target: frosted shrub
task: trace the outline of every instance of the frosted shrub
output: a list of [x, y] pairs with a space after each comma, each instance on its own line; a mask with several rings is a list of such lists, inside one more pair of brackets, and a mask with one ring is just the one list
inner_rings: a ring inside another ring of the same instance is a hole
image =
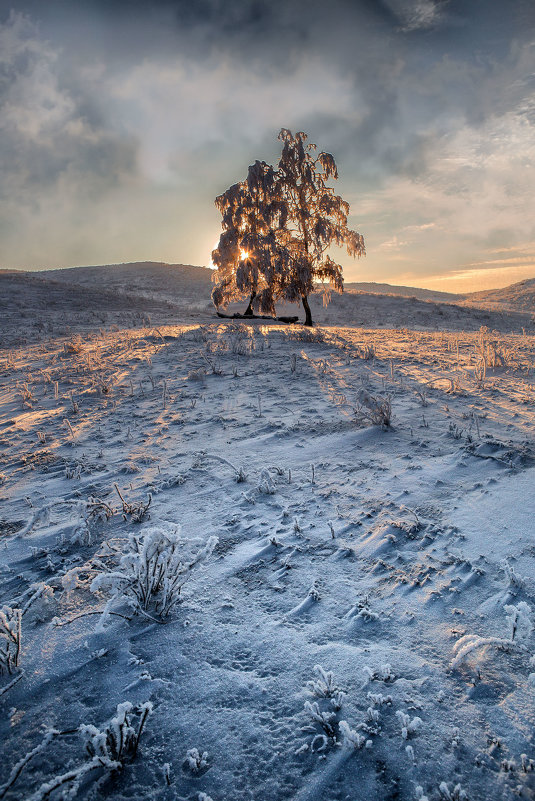
[[392, 696], [390, 695], [383, 696], [382, 693], [376, 693], [368, 692], [367, 697], [370, 702], [373, 706], [392, 705]]
[[440, 799], [444, 801], [468, 801], [468, 797], [465, 791], [462, 789], [460, 784], [455, 785], [452, 791], [450, 791], [446, 782], [441, 782], [439, 786]]
[[378, 671], [372, 669], [367, 665], [363, 667], [363, 671], [369, 681], [378, 680], [382, 681], [386, 683], [395, 681], [396, 675], [393, 671], [391, 665], [388, 663], [383, 663]]
[[261, 471], [259, 483], [257, 488], [259, 493], [267, 495], [271, 495], [275, 494], [275, 486], [270, 474], [266, 468]]
[[421, 785], [417, 785], [415, 789], [415, 795], [416, 801], [428, 801], [428, 798], [424, 793], [423, 787]]
[[412, 720], [408, 714], [399, 710], [395, 713], [400, 723], [401, 729], [401, 735], [404, 740], [408, 739], [410, 735], [416, 733], [423, 723], [420, 717], [414, 717]]
[[21, 622], [22, 614], [21, 609], [5, 606], [0, 609], [0, 674], [10, 674], [18, 668], [19, 662], [21, 638]]
[[504, 608], [511, 641], [524, 642], [528, 639], [533, 629], [530, 615], [531, 610], [528, 604], [524, 601], [520, 601], [517, 606], [511, 605], [505, 605]]
[[201, 754], [197, 748], [192, 748], [187, 751], [186, 756], [185, 763], [192, 773], [197, 774], [203, 771], [208, 765], [208, 754], [205, 750]]
[[127, 550], [121, 559], [117, 569], [102, 573], [96, 576], [91, 585], [93, 593], [105, 588], [112, 594], [112, 600], [126, 600], [135, 612], [146, 612], [151, 608], [160, 618], [165, 618], [181, 600], [181, 589], [195, 568], [204, 560], [210, 556], [218, 541], [217, 537], [210, 537], [207, 543], [188, 560], [183, 557], [188, 544], [180, 538], [180, 527], [173, 534], [157, 528], [147, 530], [141, 535], [131, 535], [128, 541]]
[[320, 665], [314, 665], [314, 671], [318, 674], [318, 678], [307, 682], [307, 687], [312, 694], [316, 697], [330, 699], [336, 696], [339, 690], [334, 681], [333, 673], [331, 671], [327, 671]]
[[346, 721], [342, 720], [339, 723], [339, 729], [342, 739], [341, 746], [351, 749], [360, 750], [366, 743], [366, 738], [358, 732], [351, 728]]
[[318, 703], [314, 702], [306, 701], [304, 705], [305, 709], [309, 714], [313, 721], [321, 727], [328, 738], [333, 739], [335, 738], [334, 720], [335, 716], [333, 712], [327, 712], [320, 710]]
[[[87, 760], [70, 768], [64, 773], [42, 783], [37, 790], [28, 797], [26, 801], [44, 801], [51, 798], [60, 799], [71, 799], [78, 798], [82, 783], [86, 783], [88, 774], [97, 771], [102, 778], [108, 773], [116, 773], [123, 769], [126, 762], [130, 761], [136, 756], [140, 739], [145, 723], [153, 708], [149, 701], [136, 708], [128, 701], [117, 706], [116, 715], [104, 729], [100, 729], [93, 725], [81, 725], [77, 730], [84, 742]], [[40, 742], [13, 767], [6, 783], [0, 787], [0, 798], [4, 797], [17, 780], [23, 770], [35, 756], [46, 749], [53, 739], [65, 735], [74, 734], [76, 730], [62, 732], [54, 729], [47, 729]]]
[[53, 590], [45, 582], [30, 585], [26, 593], [30, 595], [24, 603], [19, 599], [20, 608], [6, 605], [0, 608], [0, 674], [12, 674], [19, 666], [21, 643], [21, 623], [24, 616], [37, 601], [43, 597], [47, 604], [53, 596]]
[[135, 757], [142, 732], [147, 718], [152, 712], [153, 708], [150, 702], [145, 703], [135, 710], [133, 704], [129, 702], [118, 704], [115, 716], [103, 731], [92, 725], [83, 725], [78, 729], [85, 741], [86, 751], [90, 757], [99, 757], [105, 761], [117, 763], [121, 766], [124, 761]]
[[375, 396], [369, 393], [365, 389], [361, 389], [358, 394], [357, 399], [357, 405], [354, 413], [358, 423], [376, 425], [384, 429], [390, 427], [392, 414], [391, 400], [389, 396]]

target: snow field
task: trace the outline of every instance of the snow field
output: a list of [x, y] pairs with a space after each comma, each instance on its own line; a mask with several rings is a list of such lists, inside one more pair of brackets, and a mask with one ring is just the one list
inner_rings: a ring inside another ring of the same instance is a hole
[[[97, 331], [9, 349], [0, 358], [1, 443], [0, 604], [22, 610], [19, 666], [7, 666], [0, 680], [1, 726], [5, 754], [0, 775], [0, 798], [61, 797], [78, 783], [74, 797], [283, 800], [533, 798], [535, 705], [533, 610], [535, 602], [535, 534], [533, 522], [534, 336], [519, 335], [285, 327], [258, 323]], [[142, 544], [177, 542], [176, 559], [186, 566], [211, 542], [205, 559], [194, 564], [168, 613], [155, 592], [146, 603], [133, 603], [131, 538]], [[136, 729], [141, 704], [153, 704], [134, 753], [120, 760], [110, 747], [105, 758], [122, 764], [87, 767], [95, 758], [78, 727], [92, 725], [105, 734], [127, 701], [133, 704], [132, 729]], [[372, 426], [363, 414], [368, 397], [391, 403], [391, 423]], [[28, 761], [9, 787], [15, 765], [44, 741], [50, 739]], [[46, 793], [56, 778], [83, 768], [87, 771]], [[71, 733], [47, 736], [45, 729]]]

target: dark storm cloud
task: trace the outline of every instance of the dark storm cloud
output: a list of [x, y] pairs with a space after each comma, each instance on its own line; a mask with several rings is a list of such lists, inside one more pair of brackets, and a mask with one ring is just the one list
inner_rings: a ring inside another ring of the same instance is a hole
[[[132, 0], [16, 0], [14, 16], [0, 0], [3, 43], [0, 76], [3, 184], [0, 217], [5, 233], [3, 261], [37, 264], [36, 249], [19, 244], [23, 230], [45, 238], [39, 254], [54, 243], [47, 258], [58, 261], [148, 257], [205, 261], [219, 228], [211, 199], [244, 173], [254, 158], [277, 161], [279, 127], [306, 129], [312, 139], [335, 154], [341, 170], [340, 190], [354, 201], [356, 222], [367, 226], [370, 259], [375, 250], [392, 269], [402, 267], [409, 251], [423, 271], [432, 242], [444, 253], [443, 264], [493, 239], [493, 231], [514, 230], [528, 242], [531, 233], [520, 202], [532, 164], [533, 98], [535, 3], [518, 0], [506, 4], [492, 0], [293, 0], [157, 0], [151, 3]], [[457, 253], [446, 230], [455, 223], [462, 239]], [[490, 205], [483, 207], [478, 194], [483, 186]], [[507, 203], [515, 196], [517, 222]], [[481, 229], [476, 237], [469, 230], [476, 220]]]

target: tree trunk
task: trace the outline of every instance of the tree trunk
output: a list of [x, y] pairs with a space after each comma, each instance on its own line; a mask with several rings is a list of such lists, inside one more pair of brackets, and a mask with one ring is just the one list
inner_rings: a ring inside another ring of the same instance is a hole
[[244, 314], [244, 316], [252, 316], [253, 314], [253, 310], [252, 305], [257, 293], [253, 291], [250, 298], [249, 304]]
[[306, 326], [312, 327], [313, 325], [311, 310], [309, 305], [307, 295], [302, 296], [302, 301], [303, 307], [305, 311], [306, 316], [304, 324]]

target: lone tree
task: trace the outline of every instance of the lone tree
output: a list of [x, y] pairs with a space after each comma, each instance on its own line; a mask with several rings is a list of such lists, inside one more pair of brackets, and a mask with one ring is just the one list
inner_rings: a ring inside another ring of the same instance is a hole
[[217, 308], [249, 293], [250, 299], [246, 314], [252, 315], [255, 309], [274, 314], [276, 299], [302, 303], [305, 310], [305, 325], [313, 326], [308, 298], [318, 280], [329, 285], [329, 290], [343, 291], [342, 267], [327, 254], [331, 245], [345, 246], [349, 255], [358, 257], [365, 254], [363, 237], [346, 226], [350, 206], [325, 182], [338, 177], [335, 161], [331, 154], [322, 151], [316, 158], [314, 144], [306, 145], [307, 135], [301, 131], [295, 135], [283, 128], [278, 136], [284, 143], [277, 171], [264, 162], [257, 162], [249, 168], [247, 180], [233, 186], [215, 200], [223, 218], [223, 229], [218, 246], [211, 255], [217, 269], [213, 278], [218, 282], [211, 295]]
[[213, 277], [218, 282], [211, 293], [214, 305], [226, 307], [229, 302], [242, 299], [246, 295], [251, 296], [245, 315], [253, 315], [253, 309], [271, 314], [275, 314], [275, 302], [280, 286], [284, 264], [288, 259], [282, 240], [278, 235], [278, 230], [285, 225], [285, 207], [278, 197], [275, 172], [272, 167], [264, 162], [257, 161], [249, 167], [247, 179], [232, 186], [216, 199], [215, 203], [222, 215], [223, 230], [217, 247], [212, 253], [212, 260], [217, 269]]
[[342, 267], [331, 258], [327, 251], [333, 244], [346, 247], [348, 254], [354, 257], [365, 255], [364, 238], [358, 233], [349, 229], [347, 223], [349, 204], [334, 193], [334, 189], [325, 183], [331, 178], [338, 179], [336, 162], [330, 153], [322, 152], [315, 158], [316, 144], [306, 144], [307, 135], [299, 131], [294, 137], [288, 129], [282, 129], [278, 137], [284, 142], [277, 175], [278, 190], [286, 205], [286, 225], [281, 233], [291, 254], [291, 270], [284, 287], [283, 295], [286, 300], [297, 302], [301, 300], [306, 316], [305, 325], [313, 326], [308, 298], [317, 280], [329, 282], [329, 288], [339, 292], [343, 291]]

